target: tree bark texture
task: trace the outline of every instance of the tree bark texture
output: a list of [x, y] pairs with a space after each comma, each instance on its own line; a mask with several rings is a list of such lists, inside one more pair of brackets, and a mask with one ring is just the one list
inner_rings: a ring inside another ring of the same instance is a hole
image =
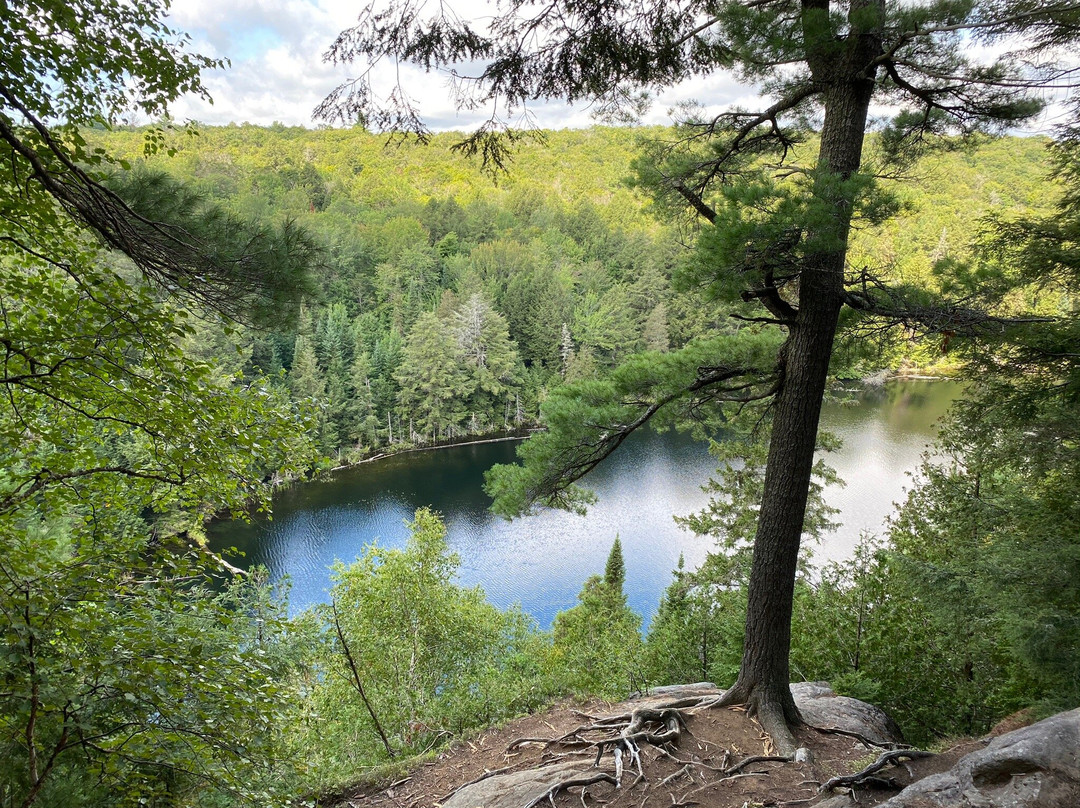
[[[756, 714], [781, 754], [791, 754], [796, 746], [790, 728], [801, 721], [789, 688], [791, 621], [797, 562], [815, 453], [818, 424], [842, 298], [847, 241], [852, 213], [852, 198], [842, 182], [859, 170], [869, 106], [874, 86], [872, 61], [880, 51], [880, 37], [854, 31], [840, 49], [835, 42], [821, 43], [821, 55], [816, 55], [813, 40], [807, 39], [808, 60], [815, 83], [820, 84], [826, 107], [815, 192], [832, 217], [824, 241], [838, 246], [810, 255], [800, 274], [798, 313], [781, 354], [782, 384], [777, 397], [749, 584], [744, 653], [737, 682], [725, 696], [724, 703], [745, 702]], [[804, 3], [804, 13], [821, 10], [825, 3]], [[872, 0], [864, 5], [881, 6], [881, 0]]]

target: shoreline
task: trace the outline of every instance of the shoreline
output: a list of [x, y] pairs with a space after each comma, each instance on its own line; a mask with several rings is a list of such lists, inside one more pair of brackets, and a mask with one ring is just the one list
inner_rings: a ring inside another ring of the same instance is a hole
[[424, 446], [414, 446], [396, 451], [385, 451], [357, 461], [340, 465], [320, 472], [320, 476], [358, 467], [362, 465], [389, 458], [414, 453], [427, 452], [459, 447], [504, 442], [526, 440], [533, 432], [541, 431], [541, 427], [529, 427], [515, 434], [505, 434], [497, 433], [492, 437], [471, 437], [463, 439], [440, 442]]
[[[515, 433], [495, 433], [490, 437], [470, 437], [458, 440], [449, 440], [423, 446], [414, 446], [396, 451], [384, 451], [351, 463], [346, 463], [323, 470], [310, 480], [293, 480], [289, 484], [316, 481], [326, 476], [392, 457], [409, 454], [435, 451], [457, 447], [513, 441], [523, 441], [535, 433], [544, 430], [542, 426], [525, 427]], [[895, 371], [882, 371], [849, 381], [855, 381], [868, 387], [878, 387], [891, 382], [918, 381], [951, 381], [954, 377], [945, 373], [937, 373], [915, 370], [910, 371], [899, 370]]]

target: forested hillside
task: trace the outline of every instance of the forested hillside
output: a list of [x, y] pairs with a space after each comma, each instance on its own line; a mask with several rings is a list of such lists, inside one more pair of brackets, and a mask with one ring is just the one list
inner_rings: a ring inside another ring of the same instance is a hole
[[[314, 286], [295, 328], [227, 334], [205, 322], [192, 349], [215, 359], [225, 370], [282, 380], [294, 399], [312, 407], [322, 453], [333, 466], [388, 447], [423, 444], [535, 424], [540, 403], [554, 386], [615, 367], [633, 352], [679, 348], [696, 335], [737, 326], [693, 289], [672, 289], [672, 271], [686, 256], [691, 224], [661, 224], [633, 183], [635, 159], [643, 143], [673, 137], [670, 130], [609, 128], [552, 132], [520, 146], [506, 174], [491, 175], [453, 149], [455, 133], [438, 135], [427, 145], [364, 132], [235, 126], [170, 133], [161, 152], [145, 162], [145, 170], [163, 170], [240, 216], [266, 222], [296, 221], [323, 247]], [[940, 268], [968, 256], [983, 216], [1041, 210], [1053, 202], [1045, 193], [1045, 139], [1005, 138], [931, 156], [893, 186], [902, 211], [880, 227], [864, 227], [853, 239], [852, 268], [870, 264], [904, 283], [936, 290], [949, 278]], [[890, 345], [862, 345], [844, 355], [851, 376], [909, 361], [924, 365], [948, 362], [939, 342], [923, 346], [892, 336]], [[96, 133], [92, 141], [143, 170], [143, 131]], [[812, 136], [799, 148], [810, 155], [817, 149]]]
[[[981, 731], [1016, 709], [1047, 713], [1080, 701], [1080, 361], [1080, 168], [1075, 72], [1078, 2], [765, 2], [497, 5], [479, 28], [440, 5], [369, 7], [326, 57], [359, 73], [319, 107], [345, 129], [173, 127], [169, 111], [186, 98], [210, 99], [203, 72], [229, 69], [228, 59], [191, 52], [192, 35], [173, 27], [168, 0], [0, 4], [0, 572], [0, 807], [156, 808], [331, 805], [363, 778], [387, 785], [446, 742], [566, 696], [607, 696], [684, 679], [711, 678], [766, 731], [774, 763], [793, 763], [799, 723], [790, 680], [822, 677], [889, 710], [915, 741]], [[589, 495], [572, 484], [663, 409], [667, 421], [724, 436], [710, 507], [684, 521], [714, 544], [698, 570], [679, 567], [646, 637], [624, 594], [627, 572], [619, 540], [549, 633], [519, 609], [501, 611], [460, 581], [440, 515], [418, 508], [404, 549], [368, 545], [354, 563], [332, 569], [327, 601], [290, 619], [286, 593], [259, 570], [242, 573], [208, 547], [200, 530], [207, 515], [269, 508], [275, 485], [374, 453], [543, 423], [521, 449], [524, 465], [497, 468], [486, 478], [501, 511], [518, 514], [538, 502], [580, 509]], [[830, 518], [820, 499], [818, 416], [828, 381], [901, 365], [956, 365], [971, 401], [955, 413], [905, 505], [849, 562], [815, 571], [798, 562], [799, 545]], [[684, 80], [748, 81], [764, 109], [680, 107], [678, 129], [596, 128], [523, 139], [491, 118], [470, 139], [482, 157], [513, 157], [507, 173], [487, 174], [444, 133], [423, 142], [350, 128], [358, 120], [384, 132], [425, 131], [406, 94], [373, 95], [363, 58], [415, 60], [428, 76], [476, 66], [471, 93], [451, 100], [519, 114], [530, 101], [589, 100], [618, 120]], [[1067, 104], [1056, 140], [988, 137], [1035, 118], [1049, 100]], [[619, 740], [581, 743], [642, 777], [622, 793], [648, 787], [629, 725]], [[757, 776], [724, 756], [722, 765], [678, 760], [725, 776]], [[893, 109], [893, 121], [871, 122], [870, 110]]]

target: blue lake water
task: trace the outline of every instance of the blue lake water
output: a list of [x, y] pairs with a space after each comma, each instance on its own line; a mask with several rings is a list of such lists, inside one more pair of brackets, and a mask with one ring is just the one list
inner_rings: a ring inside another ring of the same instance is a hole
[[[517, 602], [546, 629], [557, 612], [572, 606], [587, 576], [601, 573], [613, 539], [618, 534], [624, 549], [628, 603], [649, 622], [681, 553], [688, 568], [700, 564], [712, 543], [678, 527], [671, 516], [699, 511], [708, 501], [700, 487], [717, 468], [706, 446], [679, 434], [636, 434], [585, 481], [599, 496], [585, 517], [552, 510], [508, 522], [487, 512], [490, 501], [481, 489], [483, 472], [493, 464], [514, 462], [515, 442], [490, 443], [399, 455], [336, 473], [331, 479], [296, 486], [275, 496], [273, 520], [218, 523], [211, 531], [215, 548], [234, 546], [244, 553], [240, 566], [265, 565], [276, 579], [286, 575], [291, 579], [290, 609], [293, 613], [325, 599], [329, 583], [328, 567], [336, 560], [352, 561], [373, 543], [389, 547], [403, 546], [409, 534], [404, 525], [419, 506], [430, 506], [445, 516], [450, 546], [461, 557], [460, 584], [482, 586], [490, 601], [503, 608]], [[843, 439], [844, 447], [827, 458], [847, 484], [827, 489], [826, 500], [840, 511], [842, 526], [813, 550], [817, 562], [849, 556], [863, 531], [880, 532], [937, 433], [935, 425], [959, 391], [955, 384], [907, 380], [857, 392], [845, 403], [827, 403], [822, 425]]]

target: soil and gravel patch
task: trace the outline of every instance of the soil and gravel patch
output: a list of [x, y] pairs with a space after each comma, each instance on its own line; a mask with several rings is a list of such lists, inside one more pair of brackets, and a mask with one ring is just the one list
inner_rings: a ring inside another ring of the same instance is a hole
[[[388, 786], [364, 788], [346, 795], [340, 804], [354, 808], [418, 808], [462, 803], [451, 799], [462, 787], [504, 773], [560, 767], [559, 772], [587, 769], [594, 780], [603, 773], [609, 776], [597, 782], [560, 789], [540, 803], [557, 807], [603, 805], [612, 808], [687, 808], [698, 805], [713, 808], [753, 808], [757, 806], [814, 806], [836, 796], [836, 792], [822, 792], [818, 789], [831, 778], [863, 771], [884, 751], [849, 734], [839, 734], [803, 727], [797, 733], [797, 741], [812, 752], [810, 763], [764, 759], [775, 755], [768, 737], [744, 709], [708, 707], [682, 711], [683, 722], [677, 737], [669, 742], [638, 744], [641, 765], [622, 755], [618, 788], [611, 781], [616, 777], [615, 746], [597, 742], [596, 724], [609, 716], [624, 714], [641, 706], [641, 702], [614, 704], [592, 701], [581, 703], [567, 702], [455, 743], [434, 760], [418, 765], [405, 777]], [[963, 755], [984, 744], [980, 741], [966, 741], [934, 756], [892, 763], [874, 774], [874, 779], [857, 787], [858, 805], [873, 806], [896, 794], [899, 789], [930, 774], [946, 770]], [[600, 764], [591, 769], [600, 749]], [[559, 776], [555, 780], [572, 781], [574, 777]]]

